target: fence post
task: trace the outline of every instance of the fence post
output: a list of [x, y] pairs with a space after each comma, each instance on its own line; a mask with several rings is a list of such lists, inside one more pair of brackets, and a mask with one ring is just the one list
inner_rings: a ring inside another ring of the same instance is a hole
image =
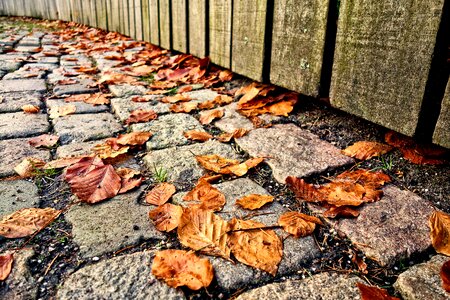
[[209, 31], [210, 41], [209, 48], [211, 61], [226, 68], [230, 68], [231, 62], [231, 41], [232, 19], [232, 0], [209, 0]]
[[207, 6], [208, 0], [190, 0], [189, 3], [189, 13], [188, 17], [189, 25], [189, 52], [194, 55], [199, 57], [203, 57], [207, 55], [206, 48], [208, 46], [207, 31], [206, 21], [208, 16], [207, 15]]

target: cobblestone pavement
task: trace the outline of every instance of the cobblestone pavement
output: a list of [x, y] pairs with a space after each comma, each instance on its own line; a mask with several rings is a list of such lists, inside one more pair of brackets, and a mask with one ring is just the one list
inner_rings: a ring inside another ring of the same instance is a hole
[[[66, 185], [56, 176], [43, 176], [33, 181], [14, 178], [14, 168], [23, 158], [32, 157], [48, 160], [88, 153], [93, 146], [106, 138], [130, 131], [151, 131], [154, 135], [141, 150], [117, 163], [141, 170], [149, 177], [140, 188], [95, 205], [84, 204], [71, 206], [51, 225], [29, 241], [0, 239], [2, 253], [28, 243], [17, 253], [13, 270], [7, 280], [0, 283], [0, 299], [143, 299], [226, 298], [236, 296], [241, 299], [359, 299], [356, 282], [373, 283], [388, 289], [390, 293], [405, 299], [449, 299], [440, 285], [438, 263], [444, 259], [432, 252], [427, 219], [434, 208], [430, 202], [417, 194], [392, 184], [384, 188], [385, 195], [381, 201], [363, 208], [359, 218], [329, 222], [313, 235], [299, 239], [284, 237], [283, 258], [276, 277], [242, 264], [209, 257], [215, 269], [215, 280], [209, 289], [198, 292], [171, 288], [152, 276], [150, 266], [156, 250], [181, 247], [174, 234], [165, 234], [156, 230], [147, 214], [152, 207], [142, 202], [143, 193], [156, 184], [153, 178], [156, 166], [166, 168], [170, 180], [178, 187], [173, 202], [192, 188], [205, 171], [195, 162], [194, 155], [217, 154], [230, 158], [265, 157], [267, 162], [242, 178], [226, 178], [216, 185], [228, 201], [222, 217], [228, 219], [246, 213], [233, 205], [235, 200], [247, 194], [271, 194], [277, 198], [252, 219], [272, 225], [282, 213], [292, 209], [313, 213], [316, 209], [297, 203], [284, 184], [286, 176], [319, 178], [355, 167], [355, 161], [341, 154], [341, 149], [285, 118], [275, 118], [273, 127], [253, 129], [253, 123], [239, 114], [234, 103], [225, 107], [225, 116], [211, 125], [202, 125], [196, 113], [171, 113], [167, 104], [160, 102], [161, 96], [153, 96], [150, 102], [133, 102], [133, 97], [145, 94], [152, 89], [143, 85], [109, 85], [103, 92], [112, 94], [111, 104], [98, 106], [77, 102], [75, 113], [57, 118], [49, 118], [49, 111], [65, 105], [64, 98], [70, 95], [99, 92], [98, 85], [92, 84], [107, 70], [123, 71], [124, 65], [119, 65], [112, 51], [89, 52], [89, 48], [63, 52], [79, 42], [77, 35], [67, 40], [39, 25], [30, 32], [24, 26], [1, 18], [3, 26], [0, 32], [0, 176], [10, 180], [0, 182], [0, 217], [25, 207], [54, 207], [62, 210], [73, 199]], [[230, 144], [217, 141], [193, 142], [184, 137], [183, 132], [192, 129], [213, 133], [230, 132], [237, 128], [251, 129], [249, 134]], [[60, 136], [60, 144], [53, 149], [36, 149], [28, 144], [29, 139], [44, 133], [51, 133]], [[156, 110], [158, 119], [129, 126], [124, 123], [132, 111], [140, 108]], [[199, 103], [214, 99], [220, 91], [196, 86], [188, 95]], [[368, 263], [368, 276], [351, 262], [355, 255]], [[143, 50], [146, 44], [120, 40], [131, 45], [125, 52], [132, 54]], [[81, 76], [76, 66], [99, 68], [97, 74]], [[239, 78], [225, 85], [227, 89], [245, 86], [249, 80]], [[38, 114], [25, 114], [21, 108], [26, 104], [40, 107]], [[61, 84], [72, 78], [72, 84]]]

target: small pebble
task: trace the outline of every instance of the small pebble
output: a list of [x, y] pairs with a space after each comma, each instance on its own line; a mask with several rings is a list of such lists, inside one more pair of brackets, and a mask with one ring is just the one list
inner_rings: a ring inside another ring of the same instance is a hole
[[101, 259], [98, 257], [94, 257], [93, 256], [92, 261], [98, 261]]

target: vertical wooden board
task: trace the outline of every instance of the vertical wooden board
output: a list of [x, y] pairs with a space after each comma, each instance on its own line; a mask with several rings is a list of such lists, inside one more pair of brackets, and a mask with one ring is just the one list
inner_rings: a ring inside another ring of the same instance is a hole
[[231, 50], [231, 37], [232, 15], [232, 0], [209, 0], [209, 31], [210, 41], [209, 48], [211, 61], [226, 68], [230, 68]]
[[190, 0], [189, 3], [189, 52], [194, 55], [200, 57], [206, 56], [206, 16], [206, 0]]
[[112, 0], [104, 0], [105, 2], [106, 11], [107, 19], [107, 29], [110, 31], [114, 31], [113, 27], [113, 23], [112, 6]]
[[279, 0], [274, 2], [274, 14], [272, 40], [272, 48], [270, 72], [270, 79], [271, 83], [299, 92], [303, 94], [316, 97], [319, 93], [320, 82], [325, 41], [326, 28], [329, 0], [297, 0], [293, 1], [283, 0]]
[[56, 20], [60, 19], [58, 10], [56, 0], [50, 0], [50, 6], [51, 4], [50, 11], [50, 17], [51, 19]]
[[171, 47], [171, 42], [170, 21], [170, 0], [159, 0], [159, 7], [160, 29], [160, 46], [166, 49], [170, 49]]
[[175, 50], [186, 53], [188, 51], [187, 42], [187, 35], [188, 37], [187, 26], [186, 13], [187, 7], [186, 0], [172, 0], [172, 7], [171, 11], [172, 23], [172, 48]]
[[160, 37], [159, 30], [159, 1], [157, 0], [149, 0], [149, 4], [150, 24], [150, 42], [155, 45], [159, 45], [160, 44], [159, 37]]
[[445, 0], [414, 1], [408, 0], [397, 0], [394, 5], [391, 0], [380, 0], [376, 1], [341, 1], [332, 74], [330, 99], [332, 105], [338, 108], [412, 137], [416, 130], [435, 47], [437, 33], [440, 26]]
[[89, 17], [90, 15], [89, 24], [90, 26], [94, 27], [98, 27], [97, 20], [97, 7], [96, 0], [90, 0], [90, 12]]
[[129, 17], [129, 36], [133, 38], [134, 39], [136, 39], [136, 19], [135, 21], [136, 13], [136, 7], [135, 2], [137, 2], [137, 0], [128, 0], [128, 5], [129, 5], [128, 9]]
[[265, 44], [264, 45], [266, 21], [267, 5], [267, 0], [234, 0], [233, 4], [232, 49], [232, 70], [240, 74], [258, 81], [262, 81]]
[[149, 0], [142, 0], [142, 30], [143, 40], [149, 42], [150, 42], [150, 23], [149, 4]]
[[108, 26], [107, 21], [107, 12], [106, 1], [104, 0], [94, 0], [96, 1], [97, 17], [97, 27], [101, 28], [102, 29], [107, 30]]
[[65, 0], [57, 0], [57, 8], [59, 16], [59, 19], [65, 21], [69, 21], [70, 19], [70, 15], [68, 15], [68, 11], [67, 6], [68, 2]]
[[123, 31], [122, 33], [128, 36], [130, 36], [130, 4], [129, 2], [134, 0], [122, 0], [124, 5], [123, 6], [123, 12], [124, 26]]
[[83, 16], [81, 0], [73, 0], [73, 7], [72, 5], [73, 10], [72, 12], [73, 16], [73, 20], [77, 23], [82, 23], [83, 21]]
[[145, 0], [135, 0], [135, 38], [138, 40], [143, 40], [143, 15], [142, 17], [143, 11], [143, 3], [147, 1]]
[[120, 8], [119, 1], [121, 0], [110, 0], [110, 6], [111, 8], [109, 16], [111, 16], [112, 17], [108, 18], [108, 21], [111, 27], [110, 26], [110, 30], [118, 32], [120, 31], [121, 16], [120, 15]]
[[442, 146], [450, 149], [450, 78], [447, 84], [446, 92], [445, 90], [444, 98], [442, 102], [440, 114], [437, 122], [433, 136], [433, 142]]
[[118, 32], [119, 32], [122, 34], [124, 34], [125, 30], [125, 26], [124, 7], [124, 2], [127, 0], [118, 0], [119, 2], [119, 28]]

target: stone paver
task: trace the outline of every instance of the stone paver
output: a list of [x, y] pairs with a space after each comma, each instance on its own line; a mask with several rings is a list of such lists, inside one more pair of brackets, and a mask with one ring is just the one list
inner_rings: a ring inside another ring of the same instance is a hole
[[147, 90], [144, 86], [127, 84], [123, 84], [121, 85], [109, 85], [110, 92], [116, 97], [121, 98], [136, 95], [144, 95], [147, 91]]
[[10, 113], [0, 114], [0, 139], [16, 138], [27, 137], [44, 133], [48, 132], [50, 128], [50, 125], [47, 119], [47, 115], [43, 114], [27, 114], [23, 112], [16, 112], [14, 113]]
[[29, 145], [28, 140], [30, 139], [14, 139], [10, 140], [6, 140], [0, 141], [0, 177], [15, 175], [14, 168], [19, 163], [25, 158], [29, 157], [33, 157], [48, 161], [50, 158], [50, 152], [47, 150], [37, 149]]
[[440, 270], [442, 266], [449, 258], [442, 255], [436, 255], [427, 262], [413, 266], [406, 271], [400, 274], [394, 286], [395, 289], [399, 291], [404, 300], [417, 300], [428, 299], [439, 300], [450, 299], [450, 295], [442, 288], [440, 274]]
[[149, 109], [154, 110], [158, 114], [163, 114], [169, 112], [169, 104], [162, 103], [156, 100], [147, 102], [134, 102], [131, 100], [132, 96], [127, 98], [115, 98], [111, 99], [111, 106], [114, 112], [123, 123], [130, 115], [133, 110], [142, 109], [148, 110]]
[[45, 92], [46, 90], [46, 85], [44, 80], [42, 79], [19, 79], [21, 80], [16, 80], [12, 81], [8, 80], [4, 80], [0, 81], [0, 91], [4, 93], [7, 92], [21, 92], [25, 91], [32, 92]]
[[4, 216], [12, 213], [20, 209], [25, 208], [34, 207], [38, 206], [39, 202], [39, 198], [37, 186], [33, 183], [25, 180], [17, 180], [13, 181], [0, 181], [0, 219]]
[[316, 174], [352, 163], [354, 160], [346, 156], [342, 155], [339, 149], [327, 142], [321, 140], [315, 135], [292, 124], [285, 124], [281, 125], [276, 125], [270, 128], [261, 128], [253, 130], [245, 136], [236, 140], [237, 144], [244, 150], [254, 157], [266, 157], [265, 161], [272, 169], [274, 178], [281, 183], [285, 183], [285, 179], [289, 176], [304, 177], [310, 176]]
[[109, 113], [98, 113], [94, 114], [75, 114], [53, 119], [55, 133], [60, 137], [61, 144], [66, 144], [73, 141], [76, 142], [81, 142], [109, 137], [117, 133], [122, 130], [122, 128], [118, 121]]
[[331, 273], [322, 273], [303, 280], [287, 280], [283, 282], [270, 284], [251, 290], [240, 295], [235, 299], [242, 300], [250, 300], [257, 299], [262, 300], [282, 299], [317, 300], [345, 300], [349, 299], [360, 300], [361, 298], [356, 282], [363, 282], [355, 276], [339, 275]]
[[171, 114], [160, 116], [156, 119], [149, 122], [135, 124], [131, 125], [132, 131], [145, 131], [152, 132], [153, 135], [146, 144], [147, 150], [155, 150], [169, 147], [185, 145], [189, 143], [188, 139], [184, 137], [183, 132], [190, 130], [205, 131], [199, 121], [189, 114], [179, 114]]
[[18, 69], [19, 69], [22, 64], [21, 62], [7, 61], [0, 61], [0, 69], [1, 71], [10, 72], [14, 71]]
[[72, 231], [74, 240], [80, 247], [80, 254], [84, 257], [92, 257], [119, 250], [127, 246], [136, 245], [144, 239], [162, 240], [166, 238], [164, 234], [157, 231], [149, 219], [148, 214], [151, 206], [145, 206], [138, 204], [138, 198], [143, 189], [139, 189], [134, 191], [119, 195], [109, 200], [93, 205], [82, 204], [74, 207], [66, 213], [66, 218], [72, 225]]
[[53, 90], [55, 95], [59, 97], [62, 96], [66, 95], [83, 94], [88, 94], [98, 92], [97, 88], [90, 87], [86, 84], [80, 83], [81, 84], [60, 85], [55, 86]]
[[36, 106], [43, 108], [43, 103], [41, 100], [41, 96], [39, 93], [21, 92], [14, 92], [12, 93], [4, 93], [0, 94], [0, 113], [11, 112], [15, 112], [22, 111], [22, 106], [30, 104]]
[[147, 154], [143, 159], [145, 164], [149, 171], [153, 173], [156, 167], [165, 169], [168, 173], [168, 180], [173, 181], [178, 188], [185, 187], [192, 187], [198, 178], [205, 174], [205, 171], [197, 162], [194, 155], [199, 155], [216, 154], [225, 157], [235, 159], [239, 159], [240, 157], [233, 149], [231, 146], [215, 141], [206, 141], [208, 142], [179, 147], [173, 147], [165, 149], [153, 151]]
[[156, 279], [151, 273], [151, 267], [153, 252], [140, 252], [132, 254], [126, 255], [106, 260], [90, 266], [84, 267], [68, 277], [58, 292], [58, 299], [127, 299], [185, 299], [184, 294], [179, 290], [170, 287], [164, 283]]
[[[75, 105], [76, 109], [75, 113], [73, 114], [80, 114], [91, 113], [104, 112], [109, 110], [109, 107], [105, 105], [94, 105], [82, 102], [73, 102], [69, 103]], [[69, 104], [62, 99], [50, 99], [46, 101], [47, 106], [49, 109], [56, 108], [67, 105]]]
[[94, 140], [86, 142], [74, 142], [64, 145], [59, 146], [56, 150], [56, 158], [71, 157], [79, 156], [89, 154], [93, 152], [91, 150], [95, 145], [103, 143], [104, 139], [101, 140]]

